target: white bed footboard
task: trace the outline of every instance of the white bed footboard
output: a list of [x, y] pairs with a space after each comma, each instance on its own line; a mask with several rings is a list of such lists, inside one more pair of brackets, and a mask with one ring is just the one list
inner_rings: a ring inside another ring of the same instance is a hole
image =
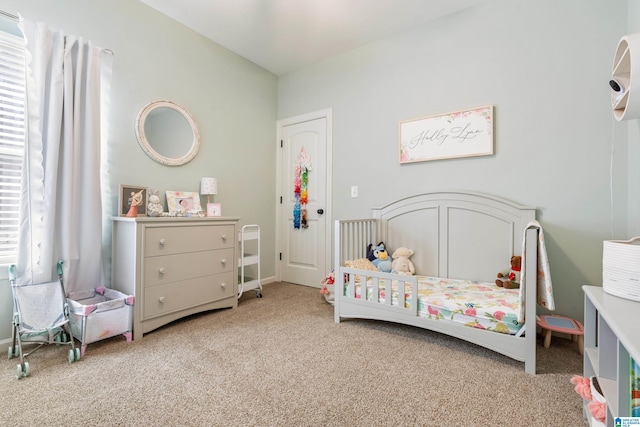
[[[479, 345], [525, 363], [525, 371], [532, 374], [536, 373], [536, 327], [537, 229], [527, 229], [527, 271], [521, 272], [527, 276], [526, 303], [525, 332], [523, 337], [473, 328], [459, 324], [425, 318], [418, 315], [418, 297], [414, 297], [409, 301], [405, 300], [404, 287], [411, 286], [414, 291], [418, 287], [417, 276], [406, 276], [344, 267], [345, 261], [365, 258], [367, 245], [384, 241], [391, 249], [403, 246], [414, 249], [415, 254], [412, 258], [418, 275], [493, 282], [498, 271], [503, 271], [511, 255], [522, 253], [523, 233], [528, 223], [535, 218], [535, 209], [490, 196], [460, 192], [437, 192], [406, 198], [373, 211], [374, 219], [335, 221], [334, 261], [335, 271], [335, 321], [339, 323], [342, 318], [361, 318], [396, 322], [444, 333]], [[379, 280], [399, 281], [398, 300], [392, 304], [392, 297], [381, 299], [378, 292]], [[356, 295], [357, 281], [372, 283], [371, 298]]]

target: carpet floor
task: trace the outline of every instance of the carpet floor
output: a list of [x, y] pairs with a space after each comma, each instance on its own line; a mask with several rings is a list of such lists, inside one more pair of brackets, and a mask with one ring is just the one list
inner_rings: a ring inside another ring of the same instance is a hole
[[569, 380], [573, 375], [582, 373], [582, 360], [573, 341], [554, 337], [550, 348], [545, 350], [538, 339], [538, 375], [526, 375], [523, 363], [454, 338], [408, 326], [364, 320], [333, 321], [333, 309], [314, 288], [275, 282], [264, 287], [263, 298], [255, 298], [255, 291], [244, 294], [237, 309], [218, 310], [181, 319], [145, 335], [143, 339], [128, 343], [120, 336], [90, 344], [83, 359], [70, 365], [66, 360], [66, 347], [47, 346], [28, 357], [32, 374], [18, 381], [15, 377], [16, 359], [0, 361], [0, 385], [6, 392], [0, 403], [1, 425], [20, 426], [101, 425], [108, 426], [402, 426], [588, 426], [582, 415], [582, 402]]

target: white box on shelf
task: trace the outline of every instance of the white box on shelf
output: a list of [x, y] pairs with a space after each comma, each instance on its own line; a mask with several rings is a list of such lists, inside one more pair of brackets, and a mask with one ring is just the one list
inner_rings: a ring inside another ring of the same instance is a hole
[[134, 297], [115, 290], [102, 287], [89, 290], [71, 293], [67, 295], [70, 311], [70, 323], [73, 336], [81, 342], [81, 354], [84, 355], [87, 344], [122, 334], [128, 342], [132, 340], [132, 328]]
[[629, 240], [609, 240], [603, 242], [603, 290], [612, 295], [636, 301], [640, 301], [640, 236]]

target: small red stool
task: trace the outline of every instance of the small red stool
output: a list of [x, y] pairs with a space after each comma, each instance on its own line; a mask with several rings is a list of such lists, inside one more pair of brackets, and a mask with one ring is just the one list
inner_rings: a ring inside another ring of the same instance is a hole
[[584, 351], [584, 343], [583, 339], [584, 331], [583, 325], [578, 321], [565, 316], [555, 315], [540, 315], [537, 319], [537, 324], [541, 329], [541, 331], [544, 336], [544, 347], [549, 349], [552, 332], [556, 332], [568, 334], [571, 336], [572, 341], [578, 341], [580, 354], [582, 355]]

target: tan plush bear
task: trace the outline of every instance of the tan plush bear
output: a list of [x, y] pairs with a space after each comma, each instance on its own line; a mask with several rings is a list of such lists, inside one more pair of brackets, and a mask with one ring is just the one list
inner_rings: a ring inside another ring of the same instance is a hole
[[522, 256], [512, 256], [510, 260], [511, 268], [509, 271], [503, 272], [499, 272], [497, 276], [497, 280], [495, 282], [497, 286], [506, 288], [507, 289], [516, 289], [520, 287], [521, 265]]
[[404, 275], [411, 275], [415, 274], [415, 270], [414, 266], [412, 262], [409, 258], [414, 254], [414, 251], [405, 247], [401, 247], [396, 249], [392, 256], [392, 263], [391, 268], [392, 272]]

